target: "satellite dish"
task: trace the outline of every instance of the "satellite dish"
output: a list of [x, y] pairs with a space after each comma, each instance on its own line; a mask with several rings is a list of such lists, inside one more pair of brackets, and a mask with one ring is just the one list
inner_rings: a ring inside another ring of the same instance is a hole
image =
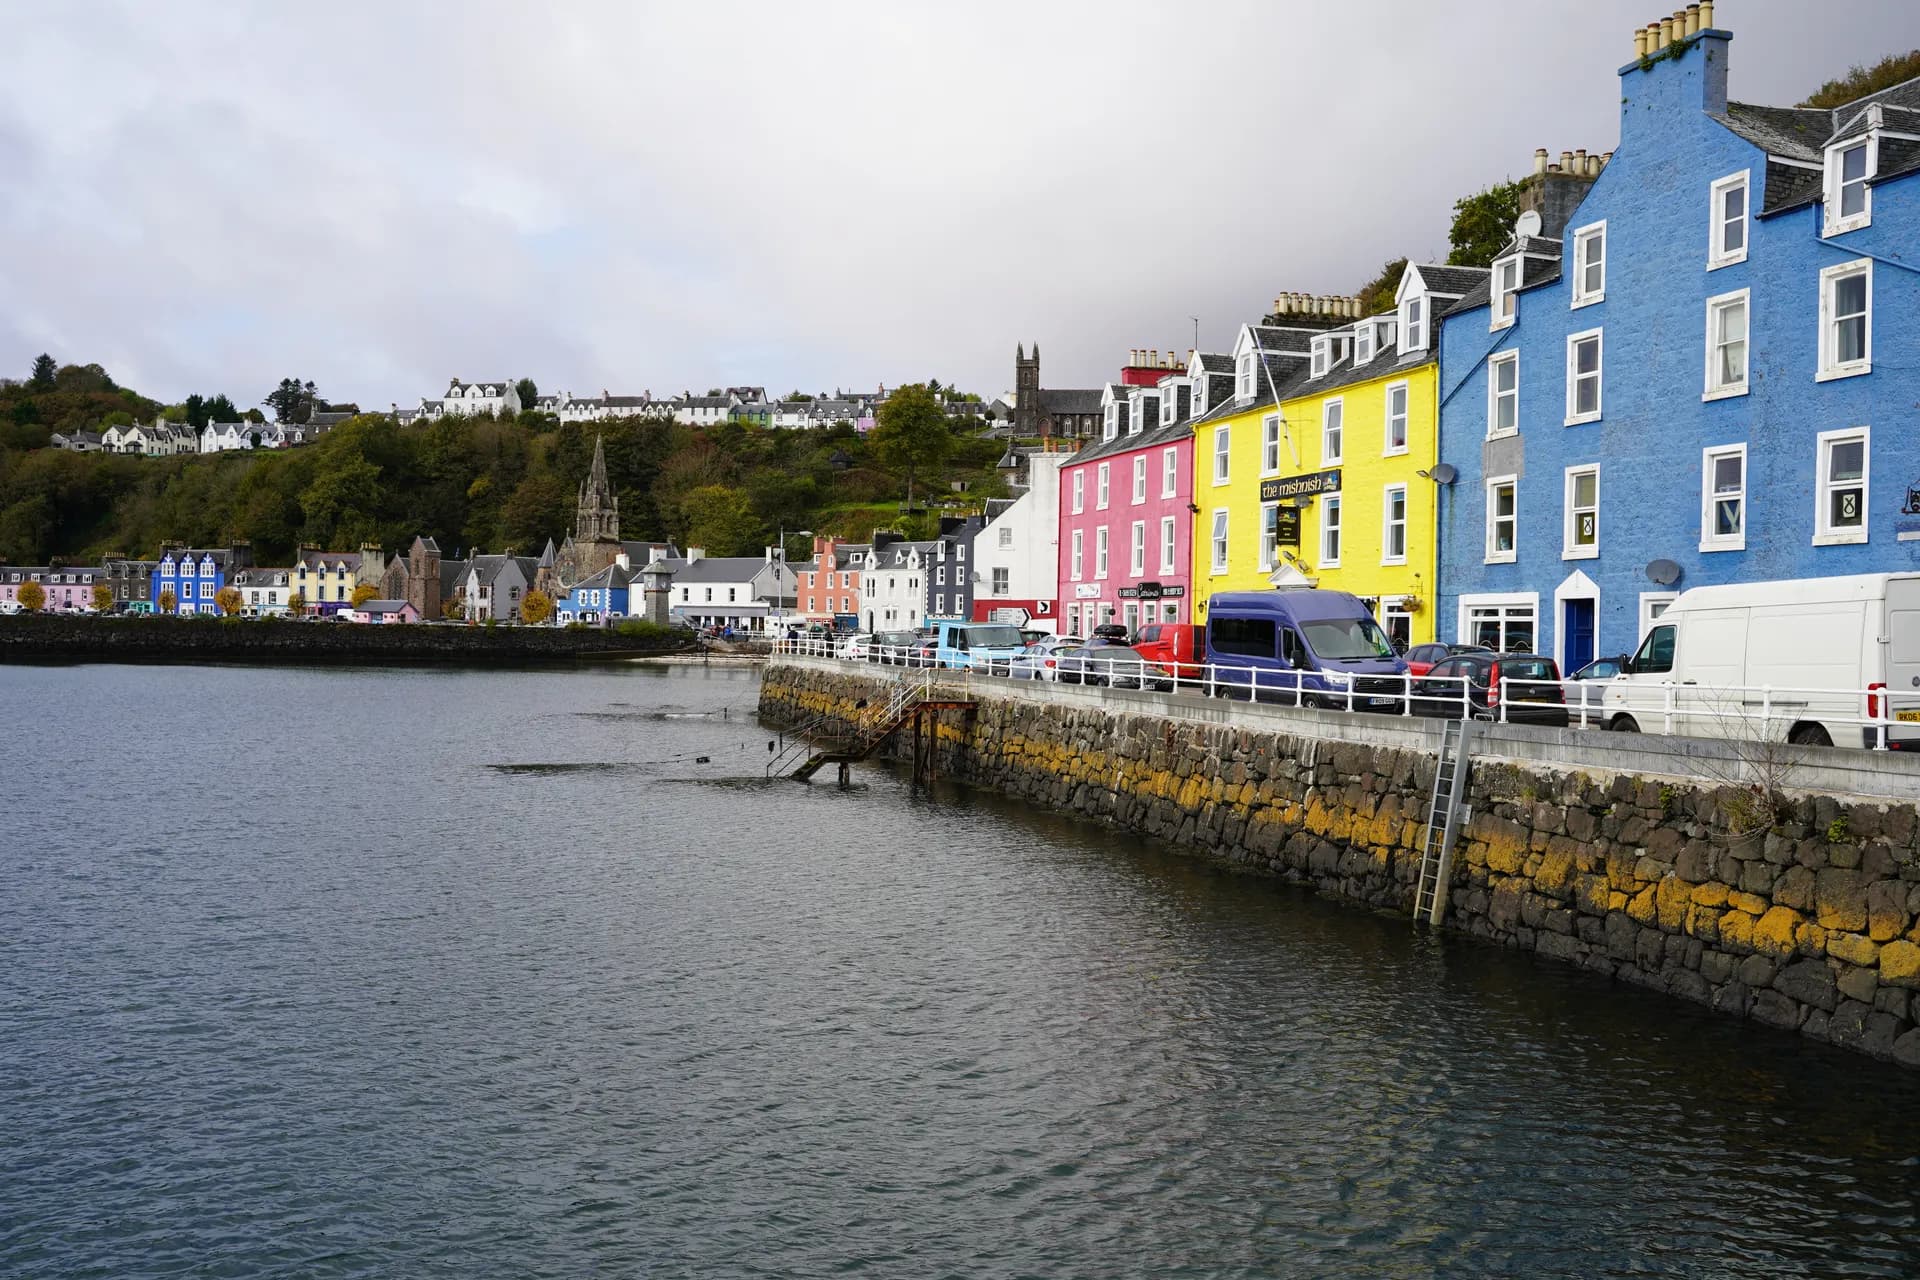
[[1645, 568], [1645, 574], [1650, 581], [1661, 586], [1669, 586], [1678, 581], [1682, 572], [1681, 567], [1676, 562], [1666, 559], [1657, 559], [1650, 562]]
[[1528, 210], [1520, 213], [1515, 222], [1515, 231], [1518, 236], [1527, 237], [1539, 236], [1543, 226], [1542, 220], [1538, 212], [1533, 210]]
[[1458, 474], [1457, 469], [1453, 465], [1445, 463], [1437, 463], [1428, 473], [1428, 478], [1438, 485], [1444, 486], [1449, 485], [1456, 479]]

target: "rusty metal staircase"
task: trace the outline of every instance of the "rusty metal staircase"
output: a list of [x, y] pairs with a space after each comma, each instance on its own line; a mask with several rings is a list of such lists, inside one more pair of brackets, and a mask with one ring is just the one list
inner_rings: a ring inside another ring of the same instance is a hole
[[[866, 758], [876, 750], [930, 698], [934, 686], [931, 673], [919, 679], [903, 679], [892, 687], [884, 704], [867, 709], [856, 723], [853, 736], [817, 749], [809, 749], [805, 759], [791, 772], [792, 779], [807, 781], [820, 769], [829, 764], [846, 765]], [[768, 768], [769, 775], [783, 770], [792, 757], [783, 752]]]

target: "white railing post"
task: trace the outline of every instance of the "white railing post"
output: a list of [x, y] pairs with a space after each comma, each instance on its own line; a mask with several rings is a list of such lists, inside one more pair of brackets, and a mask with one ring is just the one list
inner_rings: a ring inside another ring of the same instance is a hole
[[1409, 717], [1413, 714], [1412, 700], [1413, 675], [1409, 672], [1404, 672], [1401, 677], [1403, 682], [1403, 705], [1401, 713], [1403, 717]]
[[1458, 677], [1461, 683], [1462, 720], [1472, 720], [1472, 710], [1470, 694], [1470, 676], [1463, 674]]
[[1770, 739], [1770, 723], [1772, 711], [1772, 685], [1763, 685], [1761, 689], [1762, 697], [1762, 711], [1761, 715], [1762, 725], [1762, 739]]
[[1499, 707], [1499, 719], [1501, 723], [1508, 723], [1508, 706], [1511, 695], [1511, 681], [1504, 676], [1495, 680], [1495, 690], [1498, 695]]
[[1676, 688], [1672, 682], [1668, 681], [1664, 686], [1663, 730], [1667, 734], [1673, 734], [1673, 723]]

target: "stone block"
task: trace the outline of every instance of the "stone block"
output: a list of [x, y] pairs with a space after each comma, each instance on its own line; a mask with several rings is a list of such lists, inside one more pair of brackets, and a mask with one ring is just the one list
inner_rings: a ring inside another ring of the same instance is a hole
[[1907, 992], [1899, 988], [1884, 986], [1880, 986], [1875, 993], [1873, 1000], [1876, 1010], [1887, 1013], [1903, 1021], [1908, 1020], [1911, 1012], [1911, 1000]]
[[1845, 997], [1871, 1004], [1879, 989], [1877, 974], [1873, 969], [1843, 963], [1836, 977], [1836, 989]]
[[1743, 862], [1739, 882], [1740, 891], [1755, 895], [1767, 895], [1771, 893], [1775, 878], [1773, 867], [1767, 863], [1759, 861]]
[[1751, 949], [1753, 929], [1758, 919], [1755, 915], [1736, 910], [1729, 910], [1720, 917], [1717, 932], [1722, 945], [1735, 952]]
[[1920, 988], [1920, 946], [1903, 939], [1888, 942], [1882, 945], [1879, 954], [1879, 977], [1881, 982], [1910, 988]]
[[1671, 994], [1696, 1003], [1706, 1004], [1712, 996], [1712, 986], [1700, 973], [1683, 969], [1672, 972], [1669, 976], [1668, 990]]
[[1779, 967], [1771, 960], [1763, 956], [1753, 955], [1741, 961], [1736, 972], [1739, 980], [1755, 988], [1762, 988], [1770, 985]]
[[1809, 911], [1814, 909], [1816, 896], [1816, 880], [1814, 871], [1800, 866], [1791, 866], [1779, 875], [1772, 891], [1773, 904], [1791, 908], [1797, 911]]
[[1727, 898], [1727, 906], [1757, 916], [1764, 914], [1772, 904], [1767, 898], [1742, 890], [1729, 891]]
[[1869, 884], [1867, 895], [1867, 935], [1875, 941], [1882, 942], [1896, 938], [1906, 929], [1911, 918], [1907, 910], [1908, 887], [1899, 881], [1881, 880]]
[[1773, 988], [1802, 1004], [1825, 1010], [1833, 1009], [1837, 1002], [1835, 978], [1830, 965], [1823, 959], [1799, 959], [1783, 967], [1774, 979]]
[[1920, 1067], [1920, 1028], [1908, 1031], [1894, 1039], [1889, 1050], [1892, 1060], [1903, 1066], [1912, 1067]]
[[1727, 885], [1718, 881], [1709, 881], [1694, 885], [1691, 894], [1691, 901], [1705, 907], [1722, 907], [1729, 902], [1730, 891]]
[[1626, 903], [1626, 913], [1634, 920], [1642, 924], [1650, 924], [1657, 916], [1656, 886], [1649, 884]]
[[1880, 946], [1866, 936], [1858, 933], [1830, 932], [1825, 941], [1826, 955], [1853, 965], [1871, 967], [1877, 964]]
[[1701, 961], [1700, 972], [1703, 977], [1716, 986], [1729, 980], [1733, 975], [1735, 968], [1735, 958], [1725, 952], [1716, 950], [1704, 952]]
[[1789, 997], [1778, 991], [1769, 989], [1756, 992], [1751, 1008], [1750, 1015], [1753, 1019], [1767, 1025], [1786, 1030], [1798, 1030], [1806, 1011]]
[[1682, 848], [1675, 862], [1675, 872], [1682, 879], [1694, 885], [1711, 879], [1715, 851], [1709, 843], [1699, 840], [1691, 840]]
[[1718, 987], [1712, 994], [1710, 1005], [1715, 1011], [1741, 1017], [1749, 1015], [1753, 998], [1752, 988], [1742, 981], [1732, 980]]
[[[1815, 906], [1819, 923], [1827, 929], [1862, 931], [1867, 927], [1868, 903], [1867, 882], [1858, 871], [1828, 867], [1816, 873]], [[1776, 890], [1776, 902], [1780, 896]]]
[[1775, 906], [1765, 913], [1753, 927], [1752, 946], [1763, 954], [1783, 958], [1793, 953], [1797, 946], [1796, 933], [1804, 920], [1798, 913], [1784, 906]]

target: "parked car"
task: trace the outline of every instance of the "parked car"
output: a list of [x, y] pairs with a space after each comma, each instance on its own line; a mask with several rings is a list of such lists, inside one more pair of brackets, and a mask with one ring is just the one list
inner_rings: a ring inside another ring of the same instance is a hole
[[932, 625], [935, 665], [959, 669], [979, 669], [991, 674], [1004, 674], [1013, 658], [1019, 655], [1025, 646], [1016, 627], [1005, 623], [943, 621]]
[[1135, 688], [1167, 691], [1173, 688], [1172, 680], [1166, 672], [1129, 646], [1109, 644], [1102, 646], [1089, 645], [1060, 651], [1056, 658], [1058, 678], [1062, 682], [1125, 688]]
[[892, 630], [875, 633], [871, 638], [866, 655], [868, 660], [886, 665], [921, 667], [933, 665], [931, 642], [914, 630]]
[[873, 656], [874, 637], [864, 633], [855, 633], [836, 641], [834, 650], [835, 656], [844, 660], [872, 660]]
[[1016, 679], [1031, 679], [1052, 680], [1056, 678], [1057, 655], [1064, 650], [1085, 647], [1085, 640], [1076, 636], [1045, 636], [1030, 644], [1010, 662], [1006, 674]]
[[1567, 677], [1570, 686], [1567, 690], [1569, 706], [1579, 708], [1578, 722], [1584, 724], [1604, 723], [1604, 707], [1607, 682], [1620, 675], [1627, 660], [1627, 654], [1595, 659]]
[[1218, 593], [1209, 603], [1206, 644], [1218, 691], [1224, 696], [1356, 710], [1399, 711], [1404, 705], [1406, 667], [1367, 606], [1349, 592], [1314, 588], [1288, 588], [1265, 591]]
[[1152, 623], [1141, 627], [1133, 647], [1149, 659], [1184, 681], [1204, 679], [1207, 654], [1205, 638], [1206, 627], [1198, 624]]
[[1443, 658], [1424, 676], [1412, 681], [1413, 714], [1441, 718], [1462, 718], [1468, 711], [1474, 719], [1498, 719], [1504, 697], [1507, 721], [1565, 727], [1569, 721], [1556, 660], [1539, 654], [1500, 654], [1482, 650]]
[[1403, 655], [1410, 675], [1418, 676], [1427, 674], [1434, 664], [1452, 655], [1473, 652], [1492, 652], [1487, 646], [1465, 643], [1427, 643], [1410, 647]]
[[1605, 684], [1607, 727], [1624, 731], [1663, 731], [1671, 714], [1673, 732], [1706, 736], [1783, 740], [1802, 745], [1877, 746], [1880, 728], [1869, 721], [1888, 720], [1887, 745], [1895, 750], [1920, 750], [1920, 574], [1911, 571], [1691, 588], [1683, 592], [1652, 625], [1619, 677]]

